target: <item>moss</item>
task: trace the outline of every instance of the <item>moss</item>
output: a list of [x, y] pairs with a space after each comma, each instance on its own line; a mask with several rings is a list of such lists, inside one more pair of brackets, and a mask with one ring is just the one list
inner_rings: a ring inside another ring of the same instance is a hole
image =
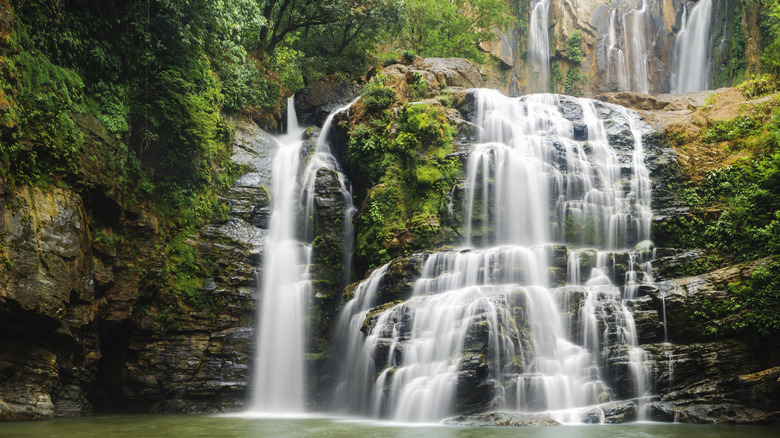
[[381, 305], [374, 308], [369, 311], [366, 316], [361, 326], [361, 330], [364, 334], [368, 334], [373, 325], [374, 321], [379, 315], [392, 308], [402, 303], [402, 301], [393, 301]]
[[[454, 237], [454, 230], [444, 230], [442, 225], [446, 216], [447, 197], [460, 174], [462, 163], [452, 156], [454, 130], [450, 127], [441, 108], [430, 103], [406, 104], [401, 110], [397, 122], [388, 121], [387, 126], [380, 131], [363, 125], [353, 128], [350, 143], [350, 154], [364, 168], [372, 169], [374, 186], [369, 190], [355, 222], [357, 231], [356, 250], [358, 259], [356, 265], [363, 271], [414, 250], [444, 244]], [[370, 154], [363, 153], [369, 149], [377, 153]]]
[[46, 56], [33, 51], [20, 51], [2, 59], [0, 70], [0, 89], [7, 108], [0, 117], [0, 123], [11, 131], [2, 135], [3, 145], [0, 151], [0, 158], [7, 166], [7, 176], [13, 181], [19, 183], [35, 183], [43, 180], [44, 185], [52, 181], [55, 174], [75, 174], [77, 170], [76, 156], [84, 145], [84, 135], [75, 122], [71, 114], [85, 111], [83, 85], [77, 73], [52, 64]]

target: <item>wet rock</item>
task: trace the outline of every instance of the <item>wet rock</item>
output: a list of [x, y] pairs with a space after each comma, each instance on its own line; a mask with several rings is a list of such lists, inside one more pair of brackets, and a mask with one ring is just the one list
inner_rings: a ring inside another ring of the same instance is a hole
[[295, 107], [300, 123], [306, 125], [313, 124], [321, 126], [329, 114], [338, 107], [346, 104], [358, 97], [360, 93], [360, 89], [358, 85], [343, 79], [335, 75], [328, 75], [298, 91], [295, 96]]
[[763, 424], [776, 423], [780, 418], [780, 412], [769, 412], [748, 408], [743, 405], [732, 403], [680, 405], [663, 402], [654, 402], [649, 407], [651, 421], [655, 421], [703, 424]]
[[768, 364], [776, 364], [777, 354], [768, 351], [758, 355], [743, 343], [732, 340], [686, 344], [652, 344], [645, 347], [654, 362], [657, 390], [661, 395], [661, 404], [656, 414], [662, 417], [679, 416], [682, 422], [746, 422], [759, 421], [755, 415], [759, 410], [765, 413], [780, 412], [780, 399], [776, 396], [780, 390], [780, 370], [777, 366], [761, 369]]
[[568, 96], [560, 95], [558, 103], [558, 109], [561, 113], [565, 119], [573, 122], [577, 121], [581, 121], [583, 117], [583, 111], [581, 105], [573, 98]]
[[382, 303], [399, 300], [404, 300], [411, 294], [415, 280], [421, 275], [424, 262], [430, 254], [424, 253], [414, 253], [413, 255], [395, 259], [390, 262], [390, 266], [378, 291], [377, 303]]
[[496, 397], [496, 383], [490, 378], [488, 365], [485, 360], [486, 355], [466, 352], [459, 363], [459, 368], [457, 374], [457, 384], [453, 407], [454, 412], [467, 414], [471, 414], [496, 408], [498, 404]]
[[[96, 318], [93, 254], [87, 216], [81, 196], [74, 192], [54, 187], [43, 189], [17, 185], [5, 193], [0, 203], [0, 234], [2, 241], [0, 252], [5, 260], [0, 267], [0, 329], [3, 335], [0, 341], [0, 420], [23, 420], [52, 418], [57, 413], [55, 403], [66, 411], [79, 409], [90, 410], [89, 403], [76, 406], [87, 399], [84, 394], [90, 383], [99, 354], [95, 352], [97, 341], [93, 329]], [[56, 397], [67, 393], [74, 403], [59, 403]], [[51, 390], [55, 388], [71, 388], [55, 395]]]
[[230, 214], [247, 222], [258, 228], [267, 229], [269, 225], [272, 208], [268, 191], [263, 187], [234, 186], [230, 188], [224, 198], [230, 208]]
[[[660, 314], [665, 313], [666, 317], [667, 331], [670, 341], [687, 343], [706, 340], [704, 322], [700, 319], [693, 323], [691, 317], [695, 311], [700, 310], [706, 300], [711, 306], [716, 306], [730, 299], [731, 295], [728, 291], [728, 284], [743, 280], [749, 277], [757, 267], [764, 266], [769, 263], [769, 259], [762, 259], [757, 261], [718, 269], [708, 273], [696, 276], [676, 278], [656, 283], [656, 288], [647, 288], [643, 291], [651, 298], [641, 306], [642, 310], [657, 310]], [[668, 278], [663, 269], [657, 268], [656, 262], [665, 263], [663, 257], [651, 262], [655, 278]], [[705, 322], [716, 328], [723, 324], [723, 321], [711, 320]], [[660, 249], [658, 253], [667, 253]]]
[[637, 409], [635, 403], [630, 401], [620, 401], [597, 406], [585, 412], [582, 417], [582, 422], [588, 424], [618, 424], [636, 421], [637, 417]]
[[272, 179], [271, 171], [273, 158], [278, 145], [275, 139], [251, 120], [238, 118], [229, 120], [230, 125], [234, 128], [234, 135], [232, 149], [232, 159], [238, 163], [248, 166], [250, 171], [238, 179], [236, 185], [240, 187], [263, 187], [270, 188]]
[[609, 144], [617, 148], [625, 150], [632, 150], [634, 146], [634, 139], [633, 134], [627, 121], [622, 118], [612, 118], [604, 121], [604, 123], [607, 133]]
[[443, 421], [443, 424], [450, 425], [474, 427], [494, 427], [498, 426], [521, 427], [541, 427], [560, 426], [559, 422], [543, 415], [527, 414], [504, 412], [494, 412], [485, 414], [471, 415], [466, 415], [450, 418]]

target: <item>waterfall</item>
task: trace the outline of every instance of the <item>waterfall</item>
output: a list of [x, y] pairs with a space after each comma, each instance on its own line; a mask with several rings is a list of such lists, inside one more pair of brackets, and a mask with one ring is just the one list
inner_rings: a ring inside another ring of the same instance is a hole
[[310, 251], [297, 240], [295, 227], [298, 210], [299, 197], [296, 184], [301, 152], [303, 130], [298, 124], [291, 98], [288, 99], [287, 134], [278, 139], [278, 150], [273, 160], [271, 193], [273, 197], [273, 207], [268, 234], [265, 243], [264, 272], [261, 289], [262, 298], [258, 308], [259, 333], [254, 364], [253, 386], [250, 410], [262, 412], [302, 412], [304, 407], [304, 353], [305, 337], [303, 323], [306, 302], [311, 289], [308, 277], [308, 266], [310, 262]]
[[528, 69], [529, 85], [531, 90], [539, 92], [545, 92], [549, 90], [550, 85], [549, 81], [550, 67], [550, 48], [548, 22], [548, 17], [550, 4], [550, 0], [531, 0], [531, 9], [530, 22], [528, 28]]
[[436, 421], [457, 413], [501, 409], [545, 413], [562, 422], [582, 422], [585, 409], [612, 399], [641, 399], [649, 389], [647, 364], [628, 303], [635, 298], [637, 288], [649, 279], [642, 264], [648, 255], [651, 217], [649, 172], [645, 166], [640, 123], [637, 114], [620, 107], [591, 100], [546, 94], [509, 98], [491, 90], [477, 90], [476, 121], [478, 142], [472, 146], [465, 172], [463, 249], [419, 254], [422, 269], [404, 302], [377, 302], [391, 267], [379, 267], [354, 290], [354, 297], [340, 314], [337, 355], [349, 358], [337, 380], [335, 404], [358, 413], [402, 421]]
[[709, 77], [712, 53], [710, 45], [710, 27], [712, 19], [712, 0], [702, 0], [695, 4], [689, 14], [687, 8], [683, 11], [682, 24], [675, 41], [673, 55], [671, 80], [672, 82], [671, 91], [678, 94], [707, 89], [709, 85]]
[[619, 0], [610, 14], [610, 19], [606, 43], [606, 64], [607, 80], [616, 91], [635, 91], [645, 93], [650, 93], [649, 60], [651, 50], [652, 20], [646, 0], [642, 0], [641, 8], [637, 9], [629, 5], [627, 0]]
[[628, 62], [632, 71], [631, 90], [649, 94], [648, 56], [650, 51], [650, 47], [648, 39], [651, 19], [646, 2], [648, 0], [643, 0], [641, 9], [631, 11], [625, 14], [623, 18], [624, 26], [625, 30], [624, 35], [626, 47], [629, 47], [628, 54]]
[[[338, 171], [338, 164], [330, 151], [328, 136], [334, 115], [348, 109], [349, 105], [338, 109], [329, 116], [313, 151], [309, 151], [306, 142], [302, 141], [304, 129], [298, 125], [292, 97], [288, 99], [287, 133], [277, 138], [278, 148], [273, 160], [271, 192], [273, 207], [269, 228], [265, 243], [265, 251], [258, 309], [258, 339], [254, 361], [253, 382], [249, 411], [265, 413], [297, 413], [305, 411], [305, 354], [306, 336], [304, 322], [312, 289], [309, 268], [312, 262], [312, 248], [315, 187], [318, 171], [323, 168]], [[346, 220], [344, 254], [345, 266], [349, 266], [351, 250], [351, 215], [354, 211], [351, 194], [344, 175], [340, 173], [341, 195], [344, 200]]]
[[610, 21], [607, 39], [608, 44], [607, 51], [607, 79], [609, 83], [615, 84], [618, 91], [628, 90], [630, 89], [627, 69], [625, 57], [623, 52], [619, 46], [619, 40], [617, 36], [617, 9], [612, 9], [610, 16]]

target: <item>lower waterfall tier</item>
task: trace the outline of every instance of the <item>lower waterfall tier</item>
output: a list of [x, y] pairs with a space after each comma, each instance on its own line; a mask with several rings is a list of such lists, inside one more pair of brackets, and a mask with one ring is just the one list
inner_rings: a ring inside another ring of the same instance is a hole
[[[348, 405], [359, 412], [404, 421], [437, 421], [449, 416], [499, 409], [527, 412], [551, 412], [556, 421], [583, 422], [583, 416], [592, 406], [614, 400], [637, 399], [651, 394], [649, 379], [652, 367], [638, 344], [637, 328], [625, 295], [637, 296], [634, 278], [645, 275], [640, 261], [651, 257], [652, 251], [613, 253], [570, 250], [561, 244], [535, 247], [498, 247], [484, 250], [422, 254], [415, 259], [423, 272], [407, 293], [389, 302], [381, 289], [393, 286], [386, 281], [387, 267], [381, 268], [355, 289], [353, 300], [343, 315], [337, 339], [346, 341], [340, 347], [352, 360], [345, 364], [336, 393], [337, 405]], [[566, 285], [566, 266], [580, 262], [579, 270], [590, 272], [583, 284]], [[658, 337], [662, 326], [657, 309], [653, 324], [643, 320], [646, 337]], [[646, 285], [640, 293], [645, 294], [652, 288]]]

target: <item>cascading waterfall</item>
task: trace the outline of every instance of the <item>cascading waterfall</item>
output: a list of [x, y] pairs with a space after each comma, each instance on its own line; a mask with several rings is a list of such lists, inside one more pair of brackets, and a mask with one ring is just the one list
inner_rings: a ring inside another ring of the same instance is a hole
[[[389, 265], [377, 269], [359, 285], [340, 316], [337, 353], [351, 358], [338, 378], [335, 404], [359, 413], [405, 421], [436, 421], [457, 412], [502, 409], [547, 413], [560, 421], [580, 422], [585, 409], [609, 400], [644, 397], [649, 388], [644, 352], [639, 346], [633, 317], [625, 303], [648, 277], [640, 267], [650, 251], [643, 251], [650, 234], [650, 179], [646, 168], [638, 116], [623, 108], [590, 100], [543, 94], [510, 99], [494, 91], [478, 90], [477, 99], [478, 144], [473, 145], [466, 170], [463, 235], [466, 249], [421, 255], [422, 271], [405, 302], [377, 302]], [[631, 134], [622, 136], [622, 147], [609, 144], [615, 129]], [[632, 383], [625, 389], [612, 388], [615, 375]], [[619, 265], [629, 269], [618, 276]]]
[[548, 22], [548, 17], [550, 4], [550, 0], [531, 0], [531, 14], [528, 29], [528, 68], [529, 84], [532, 90], [538, 92], [545, 92], [549, 90], [550, 60], [550, 48]]
[[[349, 108], [349, 104], [329, 116], [313, 151], [308, 156], [302, 136], [305, 130], [298, 124], [292, 97], [288, 100], [287, 133], [277, 138], [278, 148], [273, 160], [271, 193], [273, 202], [273, 209], [266, 239], [260, 302], [258, 308], [258, 340], [254, 362], [253, 382], [250, 411], [264, 413], [299, 413], [305, 410], [305, 378], [304, 359], [306, 339], [304, 321], [311, 290], [309, 267], [312, 259], [314, 188], [318, 171], [323, 168], [338, 171], [338, 163], [330, 152], [328, 136], [334, 115]], [[343, 175], [339, 173], [342, 197], [345, 201], [345, 218], [350, 218], [354, 209], [351, 195]], [[350, 237], [344, 242], [345, 266], [349, 266], [352, 229], [345, 226], [344, 235]], [[298, 229], [300, 210], [304, 210], [303, 229]], [[304, 168], [301, 160], [306, 160]]]
[[709, 85], [709, 75], [711, 63], [712, 52], [710, 44], [710, 29], [712, 18], [712, 0], [701, 0], [695, 4], [689, 14], [687, 8], [683, 12], [681, 29], [677, 35], [675, 42], [672, 62], [671, 91], [678, 94], [707, 89]]

